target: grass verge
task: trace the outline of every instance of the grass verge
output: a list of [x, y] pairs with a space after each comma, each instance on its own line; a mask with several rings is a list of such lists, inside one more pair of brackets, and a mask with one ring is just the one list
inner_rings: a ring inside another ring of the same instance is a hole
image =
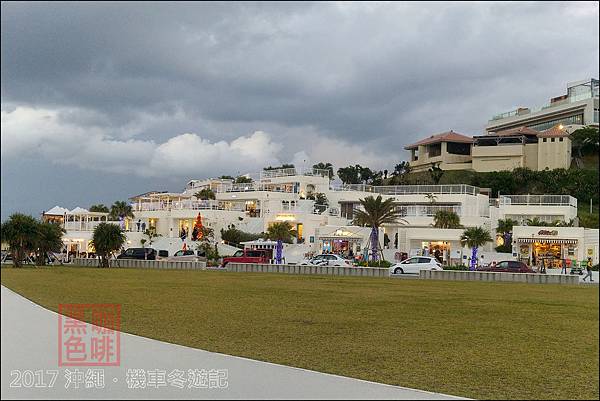
[[82, 268], [56, 268], [18, 269], [7, 267], [0, 270], [3, 285], [56, 312], [59, 303], [117, 303], [122, 305], [122, 328], [125, 332], [213, 351], [374, 381], [475, 398], [598, 399], [598, 287], [413, 280], [393, 280], [355, 277], [293, 276], [277, 274]]

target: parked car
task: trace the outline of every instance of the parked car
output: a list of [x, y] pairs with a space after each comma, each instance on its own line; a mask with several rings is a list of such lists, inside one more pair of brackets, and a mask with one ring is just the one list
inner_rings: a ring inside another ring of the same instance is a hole
[[485, 267], [478, 268], [477, 271], [499, 272], [522, 273], [534, 273], [536, 272], [529, 267], [524, 263], [517, 261], [502, 261], [494, 265], [492, 264]]
[[119, 259], [128, 259], [149, 260], [156, 260], [157, 253], [155, 249], [151, 248], [129, 248], [116, 257]]
[[167, 257], [166, 260], [171, 261], [206, 261], [205, 253], [199, 250], [193, 251], [195, 250], [180, 250], [176, 252], [171, 257]]
[[319, 265], [334, 266], [340, 266], [349, 267], [353, 265], [350, 262], [343, 258], [338, 255], [332, 254], [322, 254], [314, 257], [310, 259], [303, 260], [299, 265], [314, 265], [321, 266]]
[[443, 270], [442, 264], [434, 257], [419, 256], [415, 256], [395, 264], [390, 267], [390, 274], [418, 274], [422, 270]]
[[228, 257], [224, 257], [222, 263], [221, 267], [225, 267], [228, 263], [232, 262], [237, 263], [268, 263], [272, 258], [273, 249], [245, 249], [236, 251], [233, 256]]

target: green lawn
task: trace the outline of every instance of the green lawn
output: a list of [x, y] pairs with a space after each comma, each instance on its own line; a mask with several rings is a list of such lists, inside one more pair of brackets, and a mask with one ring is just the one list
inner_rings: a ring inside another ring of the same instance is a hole
[[277, 274], [82, 268], [6, 268], [1, 269], [2, 284], [55, 311], [59, 303], [118, 303], [122, 305], [122, 331], [198, 348], [369, 380], [476, 398], [499, 398], [586, 399], [599, 397], [598, 378], [599, 338], [598, 287], [385, 279], [349, 277], [293, 276]]

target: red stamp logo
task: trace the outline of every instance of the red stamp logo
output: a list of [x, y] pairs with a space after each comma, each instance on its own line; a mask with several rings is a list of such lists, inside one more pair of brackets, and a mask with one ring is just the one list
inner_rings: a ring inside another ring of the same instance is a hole
[[[58, 363], [59, 367], [64, 366], [120, 366], [120, 330], [121, 306], [117, 304], [59, 304], [58, 339], [59, 354]], [[86, 320], [92, 322], [86, 324]]]

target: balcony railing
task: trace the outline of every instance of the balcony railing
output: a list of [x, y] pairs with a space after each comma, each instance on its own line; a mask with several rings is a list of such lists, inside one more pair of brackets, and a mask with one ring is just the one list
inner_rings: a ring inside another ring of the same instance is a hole
[[410, 195], [421, 194], [425, 195], [430, 194], [465, 194], [476, 195], [480, 193], [480, 188], [465, 184], [449, 185], [408, 185], [386, 186], [374, 186], [363, 184], [348, 184], [337, 187], [332, 187], [331, 191], [356, 191], [369, 192], [387, 195]]
[[311, 169], [289, 168], [285, 168], [283, 169], [279, 169], [267, 170], [261, 171], [260, 176], [261, 179], [268, 178], [272, 178], [281, 177], [302, 175], [307, 176], [314, 176], [329, 177], [329, 170], [325, 169]]
[[245, 205], [224, 205], [223, 202], [211, 200], [181, 200], [183, 201], [163, 202], [149, 202], [133, 203], [132, 205], [134, 212], [147, 211], [176, 210], [216, 210], [239, 211], [245, 211]]
[[577, 199], [569, 195], [501, 195], [498, 203], [500, 206], [513, 205], [529, 205], [552, 206], [569, 206], [577, 208]]
[[88, 221], [82, 220], [84, 221], [68, 221], [63, 223], [63, 228], [68, 231], [92, 231], [101, 223], [106, 223], [118, 225], [121, 223], [118, 221]]

